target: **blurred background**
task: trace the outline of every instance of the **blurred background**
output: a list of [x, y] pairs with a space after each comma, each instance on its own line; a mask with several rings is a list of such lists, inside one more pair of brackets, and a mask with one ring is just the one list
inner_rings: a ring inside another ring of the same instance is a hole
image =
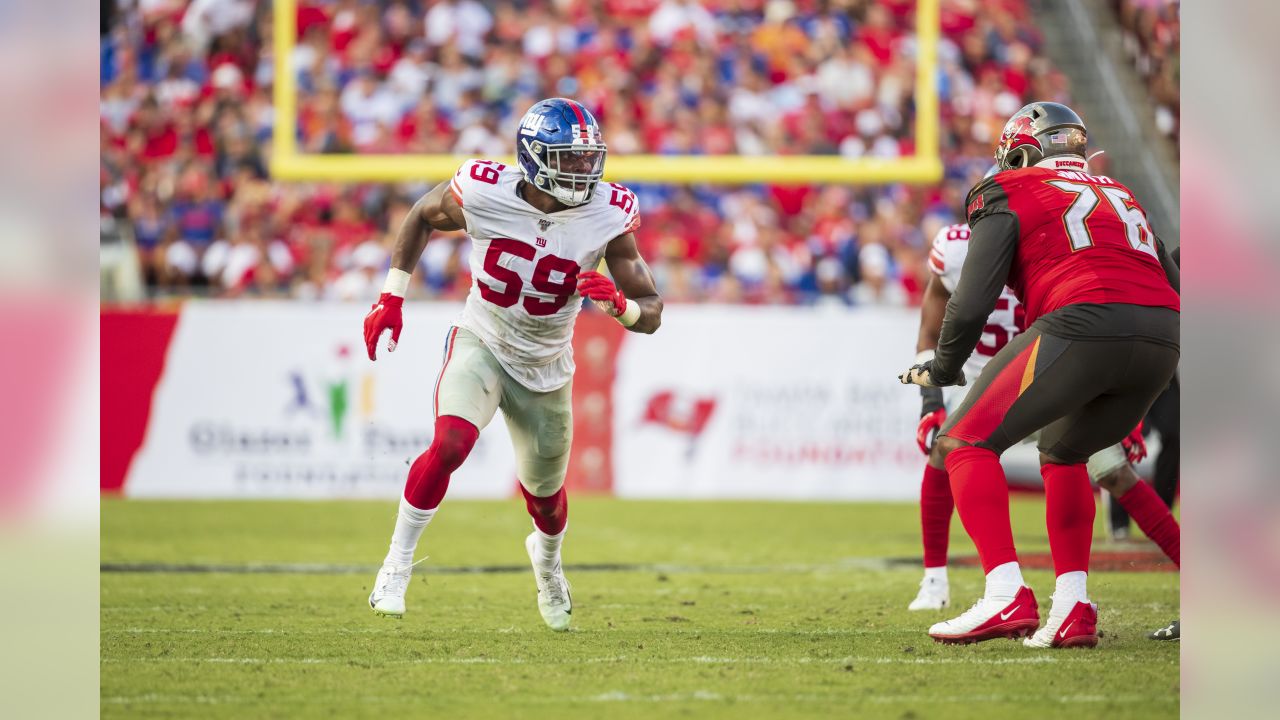
[[[633, 497], [914, 498], [922, 459], [913, 445], [919, 399], [887, 382], [913, 355], [929, 245], [938, 228], [960, 220], [963, 197], [991, 163], [992, 149], [1006, 118], [1031, 99], [1071, 103], [1089, 122], [1096, 172], [1113, 174], [1135, 190], [1167, 244], [1178, 245], [1177, 183], [1179, 15], [1178, 3], [1129, 0], [1059, 3], [1034, 0], [583, 0], [171, 1], [104, 3], [101, 28], [100, 189], [104, 404], [103, 488], [133, 496], [396, 497], [405, 465], [431, 437], [424, 396], [438, 363], [433, 353], [470, 287], [465, 233], [435, 233], [413, 278], [407, 337], [394, 359], [370, 365], [359, 346], [360, 316], [381, 290], [398, 226], [411, 204], [468, 157], [509, 157], [519, 117], [541, 97], [573, 96], [598, 115], [610, 149], [606, 179], [629, 184], [639, 197], [643, 222], [636, 236], [668, 307], [663, 331], [650, 339], [629, 337], [589, 307], [578, 326], [573, 488]], [[499, 421], [482, 438], [482, 451], [453, 496], [509, 496], [513, 461]], [[1007, 460], [1016, 482], [1038, 485], [1033, 450], [1020, 447]], [[776, 181], [778, 168], [819, 178], [821, 182]], [[777, 158], [748, 168], [733, 161]]]
[[[189, 297], [267, 297], [369, 301], [377, 297], [398, 224], [411, 203], [441, 177], [398, 183], [344, 183], [340, 174], [307, 182], [271, 181], [274, 75], [283, 67], [296, 78], [296, 118], [289, 119], [300, 153], [509, 156], [519, 117], [539, 98], [570, 95], [600, 117], [613, 160], [626, 155], [819, 155], [896, 160], [916, 153], [916, 0], [765, 0], [343, 1], [300, 0], [287, 21], [296, 38], [280, 59], [272, 3], [230, 0], [191, 3], [156, 1], [104, 5], [101, 53], [101, 206], [104, 248], [120, 248], [104, 267], [104, 299], [134, 301]], [[1032, 98], [1079, 104], [1098, 147], [1109, 151], [1094, 164], [1136, 186], [1165, 237], [1176, 234], [1176, 209], [1168, 204], [1176, 175], [1178, 35], [1177, 3], [1125, 0], [1078, 5], [1018, 0], [942, 0], [936, 70], [942, 175], [927, 183], [865, 185], [855, 173], [840, 185], [776, 185], [763, 178], [733, 186], [709, 186], [692, 174], [657, 184], [609, 174], [637, 191], [645, 217], [638, 238], [667, 301], [766, 304], [911, 305], [926, 281], [924, 258], [934, 230], [956, 220], [963, 195], [987, 167], [1004, 119]], [[414, 294], [422, 298], [460, 301], [468, 287], [465, 237], [437, 237], [424, 257]], [[1100, 64], [1123, 95], [1124, 111], [1102, 93], [1082, 93], [1067, 79], [1080, 65]], [[1122, 141], [1160, 159], [1154, 165], [1116, 151]], [[1111, 47], [1092, 42], [1082, 58], [1079, 37], [1095, 38], [1100, 26]], [[1139, 185], [1163, 184], [1158, 204]]]
[[[747, 496], [776, 497], [778, 476], [806, 498], [911, 497], [922, 460], [912, 442], [916, 399], [882, 383], [911, 356], [931, 232], [959, 217], [959, 200], [987, 165], [1003, 118], [1032, 98], [1070, 102], [1089, 122], [1096, 168], [1133, 187], [1166, 244], [1180, 244], [1179, 161], [1185, 162], [1191, 229], [1214, 242], [1192, 245], [1187, 280], [1187, 447], [1189, 484], [1187, 614], [1217, 620], [1187, 641], [1186, 716], [1268, 716], [1259, 699], [1275, 675], [1274, 637], [1276, 492], [1267, 458], [1278, 388], [1266, 363], [1273, 299], [1275, 186], [1267, 152], [1240, 152], [1227, 140], [1260, 130], [1280, 105], [1264, 69], [1274, 66], [1275, 3], [1188, 4], [1188, 109], [1181, 110], [1181, 4], [1165, 0], [715, 1], [495, 2], [299, 2], [102, 0], [99, 19], [99, 310], [67, 298], [65, 265], [89, 267], [68, 219], [79, 214], [70, 155], [92, 136], [66, 93], [92, 65], [85, 16], [55, 3], [14, 3], [0, 73], [10, 104], [4, 201], [5, 319], [34, 332], [28, 345], [62, 350], [101, 336], [101, 490], [138, 497], [395, 497], [408, 458], [430, 440], [423, 393], [438, 367], [436, 347], [466, 292], [465, 237], [436, 235], [414, 280], [410, 321], [395, 367], [367, 364], [360, 355], [358, 321], [380, 286], [393, 233], [410, 203], [466, 157], [509, 154], [514, 120], [536, 98], [573, 95], [600, 116], [611, 151], [607, 173], [639, 194], [644, 222], [637, 236], [670, 307], [668, 324], [646, 349], [586, 308], [579, 326], [574, 487], [625, 496], [644, 494], [624, 468], [651, 469], [658, 497], [731, 497], [723, 478], [752, 469]], [[91, 372], [27, 360], [16, 387], [66, 396], [41, 423], [11, 412], [9, 504], [57, 536], [13, 533], [4, 550], [46, 549], [15, 586], [63, 587], [68, 563], [48, 563], [51, 548], [85, 527], [65, 510], [84, 494]], [[610, 170], [633, 155], [772, 157], [789, 164], [815, 157], [846, 159], [850, 173], [840, 182], [780, 185], [762, 176], [714, 186], [689, 173], [639, 181]], [[13, 630], [25, 666], [67, 668], [65, 646], [88, 639], [63, 608]], [[507, 497], [513, 490], [500, 434], [452, 494]], [[421, 161], [421, 175], [364, 164], [379, 157]], [[763, 368], [758, 377], [715, 373], [746, 356]], [[921, 57], [937, 103], [921, 102]], [[31, 694], [32, 708], [71, 694]], [[283, 76], [295, 90], [283, 105], [276, 92]], [[922, 46], [921, 13], [938, 37]], [[6, 366], [29, 353], [8, 342]], [[285, 174], [301, 157], [325, 162]]]

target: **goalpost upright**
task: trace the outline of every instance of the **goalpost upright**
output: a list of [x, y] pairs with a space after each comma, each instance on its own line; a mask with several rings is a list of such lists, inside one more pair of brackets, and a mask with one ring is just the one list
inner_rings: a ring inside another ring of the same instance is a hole
[[[611, 155], [606, 170], [606, 180], [691, 184], [780, 184], [837, 183], [841, 184], [932, 183], [941, 179], [943, 170], [939, 150], [939, 118], [937, 86], [937, 47], [940, 31], [939, 0], [916, 0], [915, 153], [911, 157], [847, 159], [839, 156], [766, 156], [720, 155], [715, 156]], [[446, 154], [305, 154], [297, 150], [297, 89], [291, 59], [296, 42], [296, 0], [274, 0], [274, 99], [275, 114], [270, 162], [272, 177], [282, 180], [359, 182], [392, 182], [441, 180], [452, 175], [464, 157]]]

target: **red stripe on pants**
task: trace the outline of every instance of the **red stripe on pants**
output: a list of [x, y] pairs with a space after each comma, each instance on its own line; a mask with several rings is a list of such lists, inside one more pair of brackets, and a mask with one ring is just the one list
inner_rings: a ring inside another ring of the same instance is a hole
[[454, 327], [451, 331], [447, 341], [446, 353], [444, 363], [437, 379], [433, 394], [433, 413], [437, 418], [439, 415], [439, 408], [438, 403], [439, 389], [446, 369], [451, 358], [458, 328]]

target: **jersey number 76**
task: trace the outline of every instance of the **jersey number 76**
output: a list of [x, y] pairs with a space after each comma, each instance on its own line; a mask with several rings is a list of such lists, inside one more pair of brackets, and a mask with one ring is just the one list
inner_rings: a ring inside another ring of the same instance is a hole
[[1155, 258], [1156, 253], [1148, 220], [1134, 198], [1125, 189], [1118, 187], [1108, 187], [1062, 180], [1051, 180], [1046, 183], [1075, 197], [1063, 216], [1063, 223], [1070, 241], [1073, 252], [1095, 246], [1093, 234], [1090, 226], [1095, 212], [1104, 198], [1114, 214], [1124, 226], [1128, 243], [1132, 249], [1150, 254]]

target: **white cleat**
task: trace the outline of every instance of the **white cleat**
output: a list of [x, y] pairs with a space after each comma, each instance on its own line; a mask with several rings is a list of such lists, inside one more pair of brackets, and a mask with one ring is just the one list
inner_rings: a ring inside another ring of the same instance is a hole
[[935, 641], [946, 644], [968, 644], [998, 638], [1022, 638], [1034, 632], [1039, 625], [1038, 605], [1031, 588], [1022, 586], [1012, 600], [979, 599], [969, 610], [955, 618], [937, 623], [930, 627], [929, 634]]
[[414, 566], [426, 559], [426, 558], [410, 565], [396, 565], [389, 563], [384, 563], [379, 572], [375, 581], [374, 588], [369, 597], [369, 604], [376, 615], [389, 617], [402, 618], [406, 610], [405, 597]]
[[1046, 624], [1024, 641], [1024, 646], [1036, 648], [1096, 647], [1099, 639], [1097, 628], [1098, 620], [1097, 605], [1088, 601], [1074, 601], [1058, 602], [1055, 597]]
[[554, 631], [567, 631], [570, 625], [572, 609], [572, 601], [568, 582], [558, 561], [552, 569], [541, 568], [535, 559], [536, 545], [536, 533], [531, 533], [526, 539], [525, 545], [532, 565], [538, 590], [537, 601], [539, 610], [546, 624]]
[[921, 581], [919, 591], [916, 597], [908, 606], [908, 611], [942, 610], [950, 605], [949, 590], [949, 585], [946, 581], [935, 578], [926, 577]]

